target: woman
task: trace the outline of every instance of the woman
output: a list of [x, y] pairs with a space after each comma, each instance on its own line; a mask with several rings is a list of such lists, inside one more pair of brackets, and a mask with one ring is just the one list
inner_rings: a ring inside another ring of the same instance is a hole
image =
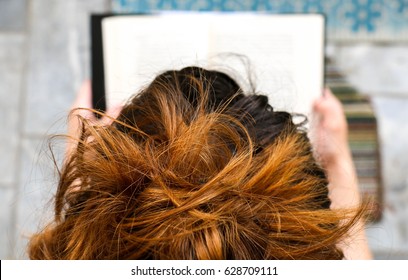
[[[32, 259], [339, 259], [370, 258], [362, 221], [363, 209], [360, 202], [355, 173], [347, 143], [347, 125], [339, 102], [327, 90], [324, 97], [316, 101], [314, 110], [319, 119], [314, 152], [302, 124], [295, 124], [290, 113], [273, 111], [266, 96], [243, 92], [236, 82], [224, 73], [188, 66], [180, 71], [168, 71], [156, 77], [152, 83], [129, 101], [114, 118], [106, 114], [103, 121], [98, 121], [89, 110], [73, 111], [70, 123], [70, 139], [67, 159], [61, 171], [55, 206], [55, 221], [30, 240], [29, 254]], [[90, 89], [88, 84], [83, 89], [75, 106], [90, 108]], [[313, 151], [319, 159], [320, 165], [314, 158]]]

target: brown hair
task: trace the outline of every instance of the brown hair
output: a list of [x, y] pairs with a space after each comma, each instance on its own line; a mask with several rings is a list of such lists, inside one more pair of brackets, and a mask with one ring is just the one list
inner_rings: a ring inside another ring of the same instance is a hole
[[55, 205], [55, 221], [30, 239], [29, 256], [33, 259], [342, 259], [343, 255], [336, 245], [347, 233], [362, 213], [344, 223], [345, 212], [330, 210], [327, 194], [327, 180], [324, 172], [313, 157], [310, 144], [302, 125], [295, 125], [290, 114], [273, 110], [265, 96], [252, 94], [245, 95], [237, 84], [225, 74], [189, 66], [179, 71], [169, 71], [160, 75], [144, 90], [126, 105], [117, 119], [110, 126], [96, 126], [83, 119], [83, 132], [75, 151], [66, 162], [61, 170]]

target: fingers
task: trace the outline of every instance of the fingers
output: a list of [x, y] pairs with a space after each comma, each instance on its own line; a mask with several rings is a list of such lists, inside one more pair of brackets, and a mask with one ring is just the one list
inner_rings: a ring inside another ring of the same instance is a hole
[[115, 105], [115, 106], [108, 108], [105, 114], [100, 121], [104, 124], [106, 125], [110, 125], [119, 115], [123, 107], [122, 105]]
[[92, 95], [91, 80], [85, 80], [82, 84], [77, 94], [77, 96], [71, 108], [74, 110], [73, 115], [77, 116], [81, 116], [91, 121], [97, 123], [95, 124], [107, 125], [111, 124], [113, 120], [117, 118], [121, 111], [123, 107], [122, 105], [117, 105], [107, 109], [107, 110], [102, 118], [98, 119], [92, 111], [93, 107], [92, 100]]
[[346, 126], [346, 121], [344, 112], [343, 107], [341, 103], [332, 93], [329, 89], [325, 89], [324, 96], [317, 99], [314, 103], [313, 110], [320, 120], [320, 121], [323, 126], [336, 127], [341, 127]]
[[331, 89], [325, 88], [324, 92], [323, 96], [322, 96], [314, 102], [313, 107], [314, 111], [318, 113], [318, 114], [325, 115], [332, 114], [334, 109], [334, 112], [338, 112], [338, 111], [342, 112], [342, 106], [338, 99], [334, 96], [330, 90]]
[[92, 95], [91, 84], [90, 80], [85, 80], [82, 84], [78, 92], [75, 100], [72, 106], [72, 108], [79, 108], [77, 107], [86, 108], [92, 108]]
[[86, 109], [92, 109], [92, 98], [91, 81], [89, 80], [85, 80], [82, 84], [78, 92], [75, 100], [72, 106], [70, 107], [74, 110], [73, 114], [81, 116], [87, 119], [94, 120], [96, 119], [94, 115], [91, 111]]

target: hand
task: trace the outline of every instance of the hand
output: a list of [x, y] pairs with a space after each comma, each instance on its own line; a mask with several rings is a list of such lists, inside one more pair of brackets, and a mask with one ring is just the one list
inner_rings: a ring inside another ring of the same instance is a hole
[[103, 116], [103, 117], [98, 119], [95, 115], [92, 109], [92, 99], [91, 80], [85, 80], [78, 91], [76, 99], [71, 107], [71, 111], [68, 120], [68, 141], [66, 151], [66, 155], [69, 155], [76, 147], [77, 143], [82, 131], [81, 130], [82, 126], [80, 118], [81, 117], [87, 120], [94, 125], [103, 126], [110, 125], [113, 121], [119, 114], [123, 106], [114, 106], [113, 108], [109, 108]]
[[329, 196], [331, 200], [331, 208], [345, 208], [356, 207], [360, 202], [360, 195], [358, 187], [357, 176], [348, 143], [348, 130], [347, 123], [342, 106], [339, 100], [333, 95], [329, 89], [326, 89], [323, 96], [314, 103], [314, 112], [316, 117], [312, 133], [312, 141], [316, 158], [322, 165], [326, 169], [329, 181]]
[[342, 105], [338, 99], [331, 93], [330, 89], [325, 89], [324, 95], [322, 97], [315, 101], [314, 106], [315, 122], [312, 131], [312, 141], [315, 151], [315, 155], [319, 162], [326, 168], [341, 161], [346, 157], [351, 157], [348, 142], [348, 128]]
[[[326, 169], [329, 182], [328, 186], [331, 203], [330, 209], [355, 209], [359, 207], [361, 202], [357, 176], [348, 144], [348, 128], [342, 105], [338, 99], [333, 95], [329, 89], [326, 89], [323, 97], [315, 101], [314, 105], [315, 121], [312, 132], [312, 143], [317, 159], [323, 166]], [[359, 220], [350, 231], [348, 237], [341, 242], [338, 246], [343, 252], [346, 259], [371, 259], [372, 257], [368, 244], [364, 226], [364, 221]]]

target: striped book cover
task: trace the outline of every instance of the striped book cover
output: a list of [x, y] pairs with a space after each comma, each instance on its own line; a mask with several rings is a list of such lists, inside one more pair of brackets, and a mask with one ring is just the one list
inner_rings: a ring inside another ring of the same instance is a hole
[[349, 128], [349, 143], [352, 153], [354, 163], [357, 171], [359, 186], [363, 196], [373, 201], [373, 206], [370, 210], [369, 219], [373, 221], [379, 220], [381, 216], [382, 196], [382, 188], [381, 161], [379, 149], [379, 141], [376, 116], [369, 98], [360, 93], [347, 82], [332, 60], [326, 58], [326, 69], [325, 74], [326, 84], [341, 101], [343, 105]]

